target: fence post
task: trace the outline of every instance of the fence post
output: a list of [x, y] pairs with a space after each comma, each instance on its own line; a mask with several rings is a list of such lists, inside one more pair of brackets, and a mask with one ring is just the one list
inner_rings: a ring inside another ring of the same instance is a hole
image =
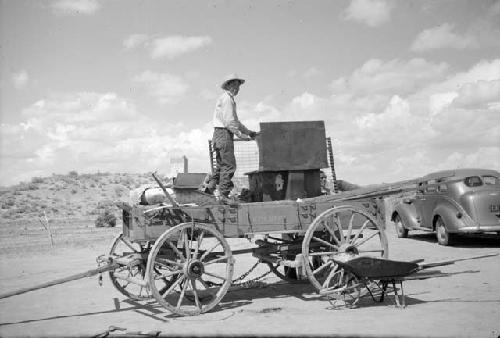
[[40, 220], [39, 220], [40, 222], [48, 233], [49, 241], [50, 239], [51, 247], [55, 246], [54, 245], [54, 243], [52, 234], [49, 221], [47, 217], [45, 210], [44, 213], [44, 217], [45, 223]]

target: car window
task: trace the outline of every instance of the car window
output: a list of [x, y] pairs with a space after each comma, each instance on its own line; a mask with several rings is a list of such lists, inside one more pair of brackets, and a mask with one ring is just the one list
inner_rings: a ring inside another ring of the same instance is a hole
[[438, 191], [442, 192], [446, 192], [448, 189], [446, 184], [442, 183], [440, 185], [439, 183], [438, 190]]
[[500, 185], [500, 179], [498, 177], [492, 176], [483, 176], [482, 178], [485, 185]]
[[472, 176], [464, 179], [464, 182], [466, 186], [471, 187], [475, 187], [480, 186], [483, 184], [481, 178], [478, 176]]

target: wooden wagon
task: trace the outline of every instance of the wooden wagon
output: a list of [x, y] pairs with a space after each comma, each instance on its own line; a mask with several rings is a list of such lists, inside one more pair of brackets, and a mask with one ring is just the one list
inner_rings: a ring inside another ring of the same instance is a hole
[[[301, 122], [285, 126], [288, 134], [280, 133], [278, 150], [265, 152], [261, 146], [261, 164], [266, 161], [271, 164], [256, 173], [256, 181], [264, 181], [264, 185], [249, 186], [255, 202], [222, 205], [209, 198], [205, 205], [136, 205], [123, 208], [123, 233], [116, 238], [109, 253], [110, 260], [120, 263], [120, 267], [109, 273], [114, 286], [127, 297], [138, 299], [153, 297], [168, 310], [181, 315], [196, 315], [210, 310], [219, 303], [232, 284], [235, 259], [237, 255], [251, 252], [258, 261], [268, 265], [271, 271], [284, 280], [293, 281], [303, 278], [307, 278], [317, 291], [325, 289], [344, 298], [355, 278], [332, 259], [338, 255], [381, 257], [388, 258], [388, 245], [379, 212], [377, 200], [368, 194], [363, 196], [357, 194], [319, 195], [319, 168], [328, 166], [323, 123], [312, 122], [308, 123]], [[275, 180], [278, 174], [282, 189], [286, 190], [278, 200], [269, 200], [271, 196], [281, 195], [254, 190], [265, 189], [265, 180]], [[249, 249], [232, 250], [225, 238], [254, 238], [254, 247]], [[301, 147], [293, 146], [293, 159], [283, 150], [303, 137], [309, 141]], [[302, 191], [301, 199], [293, 195], [295, 191]], [[263, 196], [267, 196], [267, 201], [257, 201]], [[262, 130], [277, 125], [265, 126], [260, 125]], [[271, 138], [277, 133], [267, 133]], [[294, 199], [281, 200], [290, 196]]]
[[[272, 129], [277, 125], [261, 125], [261, 130], [269, 130], [262, 136], [271, 146], [261, 145], [260, 169], [250, 175], [250, 201], [226, 205], [218, 203], [213, 196], [199, 192], [197, 203], [182, 204], [171, 198], [161, 181], [155, 176], [167, 199], [166, 203], [151, 205], [121, 203], [123, 214], [123, 231], [114, 240], [108, 253], [98, 257], [99, 268], [32, 287], [0, 295], [0, 299], [77, 279], [107, 272], [115, 288], [124, 295], [134, 300], [144, 300], [154, 297], [162, 306], [179, 315], [195, 315], [209, 311], [219, 303], [233, 283], [233, 272], [237, 254], [253, 253], [259, 263], [267, 264], [272, 272], [285, 281], [307, 279], [317, 291], [327, 290], [329, 297], [350, 298], [359, 288], [359, 278], [339, 262], [339, 258], [373, 257], [388, 258], [388, 244], [380, 216], [380, 193], [346, 193], [331, 195], [321, 195], [319, 184], [320, 169], [328, 166], [324, 124], [316, 122], [296, 122], [278, 126], [278, 132]], [[254, 246], [248, 249], [232, 250], [226, 238], [252, 238]], [[272, 144], [272, 139], [278, 139], [277, 144]]]

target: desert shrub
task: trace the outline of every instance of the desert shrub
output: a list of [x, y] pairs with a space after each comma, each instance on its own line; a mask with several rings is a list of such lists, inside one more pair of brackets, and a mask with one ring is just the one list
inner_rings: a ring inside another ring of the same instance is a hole
[[38, 189], [38, 185], [33, 183], [27, 183], [21, 182], [17, 187], [16, 191], [23, 191], [36, 190]]
[[106, 199], [98, 202], [97, 207], [99, 209], [107, 209], [114, 206], [114, 204], [112, 200]]
[[116, 225], [116, 217], [111, 210], [107, 209], [103, 213], [98, 216], [95, 222], [95, 226], [98, 227], [115, 227]]
[[71, 194], [75, 194], [79, 191], [78, 190], [73, 188], [72, 190], [71, 188]]
[[73, 170], [74, 171], [70, 171], [68, 174], [68, 176], [74, 178], [78, 177], [78, 172]]
[[100, 213], [100, 209], [92, 209], [94, 210], [87, 211], [87, 215], [99, 215]]
[[32, 177], [31, 182], [32, 183], [37, 184], [44, 183], [44, 179], [40, 177]]
[[8, 199], [2, 203], [2, 209], [7, 209], [14, 206], [16, 203], [15, 199], [14, 198], [10, 198]]
[[4, 215], [9, 215], [22, 214], [29, 213], [27, 212], [31, 211], [24, 207], [16, 207], [18, 208], [13, 208], [7, 211]]

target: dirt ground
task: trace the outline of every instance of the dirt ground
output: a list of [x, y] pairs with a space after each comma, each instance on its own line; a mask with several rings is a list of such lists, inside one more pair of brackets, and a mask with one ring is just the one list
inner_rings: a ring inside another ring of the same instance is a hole
[[[114, 289], [106, 275], [102, 288], [98, 284], [96, 276], [0, 300], [0, 336], [91, 336], [104, 331], [112, 324], [127, 330], [111, 334], [139, 332], [161, 331], [161, 335], [261, 335], [396, 336], [499, 337], [500, 330], [500, 256], [464, 261], [440, 268], [444, 272], [457, 273], [452, 276], [405, 282], [407, 308], [395, 308], [392, 296], [383, 303], [376, 303], [369, 297], [362, 299], [358, 307], [353, 309], [333, 309], [328, 300], [316, 294], [308, 283], [292, 284], [282, 282], [276, 277], [268, 274], [263, 287], [230, 291], [218, 306], [210, 312], [196, 317], [180, 317], [173, 315], [152, 301], [140, 302], [128, 300]], [[55, 246], [50, 248], [46, 235], [38, 235], [38, 244], [29, 246], [30, 237], [4, 232], [1, 237], [0, 288], [3, 293], [95, 268], [95, 257], [106, 251], [114, 235], [120, 233], [118, 229], [82, 229], [71, 241], [55, 235]], [[462, 258], [500, 252], [500, 239], [496, 237], [465, 237], [454, 247], [438, 246], [432, 234], [416, 233], [407, 239], [396, 239], [393, 229], [388, 228], [390, 258], [404, 260], [423, 258], [428, 262]], [[247, 270], [256, 260], [250, 255], [236, 256], [235, 277]], [[248, 240], [230, 239], [232, 249], [248, 246]], [[259, 275], [268, 269], [261, 264], [248, 278]]]

